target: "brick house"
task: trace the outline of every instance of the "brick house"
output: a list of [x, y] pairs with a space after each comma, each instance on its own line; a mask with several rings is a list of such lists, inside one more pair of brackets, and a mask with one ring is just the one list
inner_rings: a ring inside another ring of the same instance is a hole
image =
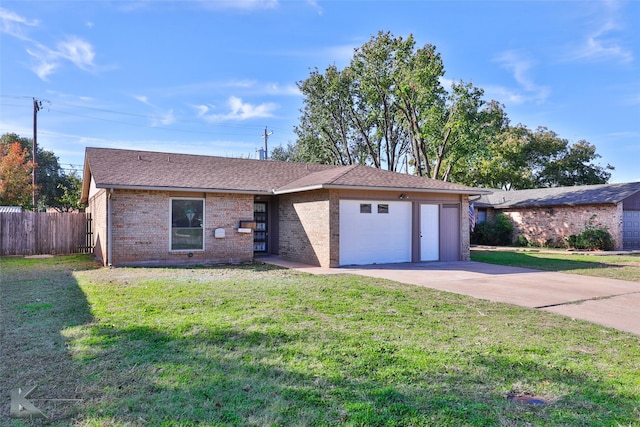
[[635, 183], [609, 184], [508, 191], [498, 191], [482, 196], [476, 201], [472, 201], [475, 208], [478, 222], [490, 219], [498, 212], [502, 212], [510, 217], [514, 225], [514, 239], [519, 235], [526, 237], [529, 242], [534, 242], [542, 246], [559, 239], [564, 239], [570, 235], [581, 233], [587, 225], [602, 226], [608, 229], [615, 241], [616, 250], [640, 250], [640, 181]]
[[86, 148], [82, 198], [92, 215], [96, 257], [105, 265], [154, 265], [243, 262], [264, 254], [274, 254], [286, 259], [327, 267], [356, 264], [458, 260], [469, 260], [469, 196], [479, 196], [487, 191], [435, 180], [381, 170], [359, 165], [334, 166], [115, 149]]

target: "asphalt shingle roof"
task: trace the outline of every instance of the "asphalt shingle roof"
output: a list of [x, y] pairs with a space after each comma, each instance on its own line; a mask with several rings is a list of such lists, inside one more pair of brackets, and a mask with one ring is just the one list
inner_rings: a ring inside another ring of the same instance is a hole
[[[359, 165], [339, 166], [297, 163], [156, 152], [99, 148], [86, 148], [85, 173], [90, 173], [98, 188], [165, 189], [204, 191], [215, 191], [274, 194], [303, 191], [318, 188], [400, 189], [407, 191], [428, 191], [464, 194], [483, 194], [487, 191], [431, 179], [387, 171]], [[89, 188], [84, 188], [83, 197], [87, 196]]]
[[635, 194], [640, 192], [640, 182], [632, 183], [608, 184], [561, 187], [510, 191], [494, 190], [493, 194], [484, 195], [474, 204], [478, 206], [491, 206], [498, 209], [522, 207], [537, 207], [567, 205], [610, 204], [617, 203]]

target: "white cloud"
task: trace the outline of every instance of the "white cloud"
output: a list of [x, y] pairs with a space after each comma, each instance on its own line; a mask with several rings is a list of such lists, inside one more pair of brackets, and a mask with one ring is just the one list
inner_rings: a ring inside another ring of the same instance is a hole
[[165, 126], [173, 124], [176, 120], [176, 119], [174, 115], [173, 110], [169, 110], [168, 112], [157, 118], [152, 121], [152, 126]]
[[592, 30], [587, 33], [584, 38], [578, 45], [571, 48], [568, 58], [572, 60], [591, 60], [596, 61], [611, 60], [615, 60], [625, 63], [633, 62], [634, 57], [632, 52], [629, 48], [625, 47], [623, 42], [614, 35], [624, 29], [619, 11], [620, 7], [620, 3], [615, 1], [605, 1], [601, 3], [604, 7], [599, 8], [597, 18]]
[[514, 50], [510, 50], [503, 53], [494, 59], [496, 62], [500, 63], [503, 67], [512, 72], [514, 80], [518, 83], [519, 89], [510, 89], [503, 86], [491, 86], [487, 92], [496, 92], [508, 98], [512, 103], [519, 104], [526, 102], [536, 102], [541, 103], [545, 101], [551, 93], [549, 87], [537, 84], [531, 76], [531, 71], [535, 63], [520, 52]]
[[200, 96], [204, 94], [212, 92], [233, 93], [248, 97], [269, 95], [272, 96], [300, 96], [300, 92], [295, 84], [282, 84], [275, 82], [259, 82], [255, 80], [247, 79], [233, 79], [233, 80], [197, 82], [178, 86], [157, 88], [154, 92], [159, 96], [191, 96], [195, 95]]
[[136, 95], [132, 97], [142, 103], [154, 109], [156, 115], [148, 117], [151, 119], [151, 126], [155, 127], [160, 126], [164, 126], [169, 125], [175, 123], [176, 119], [172, 108], [167, 112], [162, 112], [160, 107], [152, 103], [147, 96], [143, 95]]
[[72, 94], [50, 89], [46, 89], [46, 93], [57, 98], [75, 101], [86, 102], [95, 102], [94, 98], [88, 96]]
[[0, 31], [16, 38], [28, 41], [29, 39], [26, 33], [26, 27], [34, 27], [39, 25], [39, 20], [30, 20], [19, 15], [9, 10], [0, 7]]
[[32, 48], [27, 48], [27, 53], [35, 59], [35, 64], [31, 70], [43, 80], [47, 80], [50, 75], [59, 68], [67, 61], [71, 63], [81, 70], [90, 72], [95, 70], [96, 66], [94, 62], [95, 52], [92, 45], [85, 40], [75, 37], [71, 37], [58, 43], [55, 49], [51, 49], [43, 44], [35, 43]]
[[241, 98], [233, 96], [228, 99], [227, 104], [229, 111], [224, 114], [208, 114], [212, 107], [207, 105], [198, 105], [193, 107], [197, 109], [197, 117], [209, 122], [236, 121], [240, 121], [257, 118], [266, 118], [273, 117], [273, 112], [278, 106], [274, 103], [265, 103], [254, 105], [249, 103], [243, 102]]
[[218, 0], [214, 1], [208, 0], [200, 0], [200, 4], [207, 9], [212, 10], [221, 10], [228, 9], [243, 10], [247, 11], [256, 10], [273, 9], [279, 6], [279, 0]]
[[27, 28], [39, 26], [39, 20], [30, 20], [4, 8], [0, 8], [0, 26], [1, 32], [21, 40], [27, 44], [26, 52], [35, 59], [31, 69], [41, 80], [47, 80], [50, 75], [60, 68], [65, 62], [69, 62], [81, 70], [90, 72], [97, 70], [94, 62], [96, 54], [92, 44], [78, 37], [71, 36], [59, 42], [52, 48], [27, 36]]
[[323, 10], [321, 6], [318, 4], [317, 0], [307, 0], [307, 4], [318, 12], [319, 16], [323, 14]]
[[27, 53], [36, 59], [36, 64], [32, 67], [32, 71], [42, 80], [47, 80], [49, 75], [53, 73], [60, 66], [60, 62], [56, 60], [50, 55], [45, 55], [44, 52], [37, 52], [27, 49]]
[[94, 58], [95, 60], [95, 52], [93, 46], [88, 42], [77, 37], [71, 37], [57, 44], [57, 54], [61, 57], [73, 63], [77, 67], [83, 70], [88, 71], [95, 69]]
[[147, 96], [139, 95], [135, 95], [137, 96], [133, 96], [133, 98], [144, 104], [151, 106], [152, 106], [149, 101]]

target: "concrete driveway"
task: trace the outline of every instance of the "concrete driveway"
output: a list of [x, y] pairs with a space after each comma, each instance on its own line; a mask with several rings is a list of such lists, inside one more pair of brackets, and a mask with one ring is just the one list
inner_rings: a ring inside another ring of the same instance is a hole
[[550, 272], [472, 262], [413, 263], [391, 264], [338, 268], [330, 269], [310, 266], [283, 260], [276, 257], [265, 257], [262, 261], [314, 274], [327, 274], [346, 273], [386, 279], [470, 296], [483, 299], [539, 309], [595, 323], [640, 335], [640, 283], [562, 273]]

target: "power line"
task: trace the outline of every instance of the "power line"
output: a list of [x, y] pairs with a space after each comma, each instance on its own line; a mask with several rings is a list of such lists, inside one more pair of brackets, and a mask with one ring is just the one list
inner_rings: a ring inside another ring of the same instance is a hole
[[[108, 113], [152, 120], [160, 120], [162, 117], [155, 115], [147, 115], [102, 108], [93, 107], [84, 105], [64, 103], [56, 101], [55, 106], [64, 106], [81, 109]], [[134, 124], [128, 122], [124, 122], [90, 116], [86, 116], [78, 113], [74, 113], [54, 108], [49, 110], [65, 114], [74, 115], [85, 118], [135, 126], [146, 127], [151, 127], [155, 129], [174, 129], [163, 127]], [[191, 123], [205, 125], [212, 125], [218, 127], [244, 129], [255, 129], [256, 126], [250, 125], [231, 124], [217, 123], [213, 124], [204, 122], [201, 120], [189, 120], [179, 119], [178, 122], [183, 123]], [[22, 99], [31, 99], [31, 97], [21, 96], [0, 95], [1, 98]], [[23, 105], [7, 104], [0, 104], [1, 105], [16, 107], [20, 107]], [[275, 129], [284, 132], [282, 129]], [[175, 130], [181, 131], [179, 128]]]

